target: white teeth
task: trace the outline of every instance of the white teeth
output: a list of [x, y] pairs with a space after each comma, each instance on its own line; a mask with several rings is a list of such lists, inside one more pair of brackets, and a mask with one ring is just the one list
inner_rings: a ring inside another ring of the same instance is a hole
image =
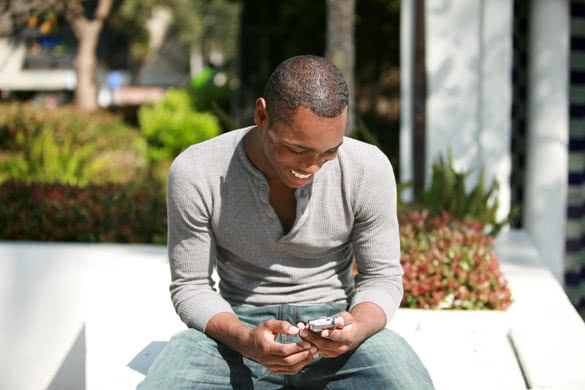
[[304, 175], [297, 172], [291, 169], [290, 170], [294, 176], [300, 179], [305, 179], [310, 177], [311, 175], [312, 174], [308, 174]]

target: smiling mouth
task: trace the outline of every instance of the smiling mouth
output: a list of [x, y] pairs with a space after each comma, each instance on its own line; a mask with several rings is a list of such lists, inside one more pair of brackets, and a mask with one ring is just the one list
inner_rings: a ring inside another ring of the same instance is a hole
[[296, 178], [301, 179], [306, 179], [313, 175], [311, 174], [302, 174], [293, 170], [289, 168], [290, 171]]

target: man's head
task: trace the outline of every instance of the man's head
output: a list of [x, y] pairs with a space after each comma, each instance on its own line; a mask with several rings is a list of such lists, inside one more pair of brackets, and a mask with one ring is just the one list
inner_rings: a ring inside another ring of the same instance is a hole
[[309, 55], [304, 55], [290, 58], [284, 61], [277, 67], [268, 80], [264, 92], [270, 126], [279, 121], [290, 122], [296, 110], [301, 106], [309, 109], [319, 117], [330, 118], [338, 116], [348, 104], [348, 88], [341, 71], [325, 59], [321, 57]]
[[346, 124], [348, 100], [348, 89], [340, 71], [334, 66], [321, 57], [309, 56], [299, 56], [287, 60], [280, 64], [271, 76], [265, 88], [265, 98], [257, 98], [254, 116], [258, 131], [257, 141], [259, 148], [250, 156], [255, 164], [270, 179], [277, 179], [289, 188], [299, 188], [312, 180], [313, 176], [326, 162], [335, 158], [342, 143]]

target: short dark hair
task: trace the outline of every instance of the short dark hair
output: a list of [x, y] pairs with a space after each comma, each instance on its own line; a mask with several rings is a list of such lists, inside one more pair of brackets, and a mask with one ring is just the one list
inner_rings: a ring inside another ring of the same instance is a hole
[[264, 90], [264, 98], [266, 102], [270, 126], [279, 121], [290, 121], [300, 105], [309, 109], [315, 114], [321, 117], [332, 118], [338, 116], [349, 103], [349, 94], [347, 85], [340, 70], [324, 58], [312, 55], [303, 55], [290, 58], [282, 62], [269, 77]]

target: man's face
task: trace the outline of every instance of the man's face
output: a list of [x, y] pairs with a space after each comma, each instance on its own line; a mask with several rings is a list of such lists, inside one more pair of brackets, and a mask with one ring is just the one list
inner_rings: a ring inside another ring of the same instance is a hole
[[264, 153], [270, 169], [273, 176], [277, 176], [283, 184], [290, 188], [300, 188], [312, 180], [313, 176], [322, 166], [326, 162], [335, 158], [339, 147], [343, 142], [344, 131], [346, 123], [347, 107], [343, 110], [341, 114], [333, 118], [326, 118], [320, 117], [308, 109], [301, 106], [296, 111], [291, 122], [280, 121], [262, 131]]

